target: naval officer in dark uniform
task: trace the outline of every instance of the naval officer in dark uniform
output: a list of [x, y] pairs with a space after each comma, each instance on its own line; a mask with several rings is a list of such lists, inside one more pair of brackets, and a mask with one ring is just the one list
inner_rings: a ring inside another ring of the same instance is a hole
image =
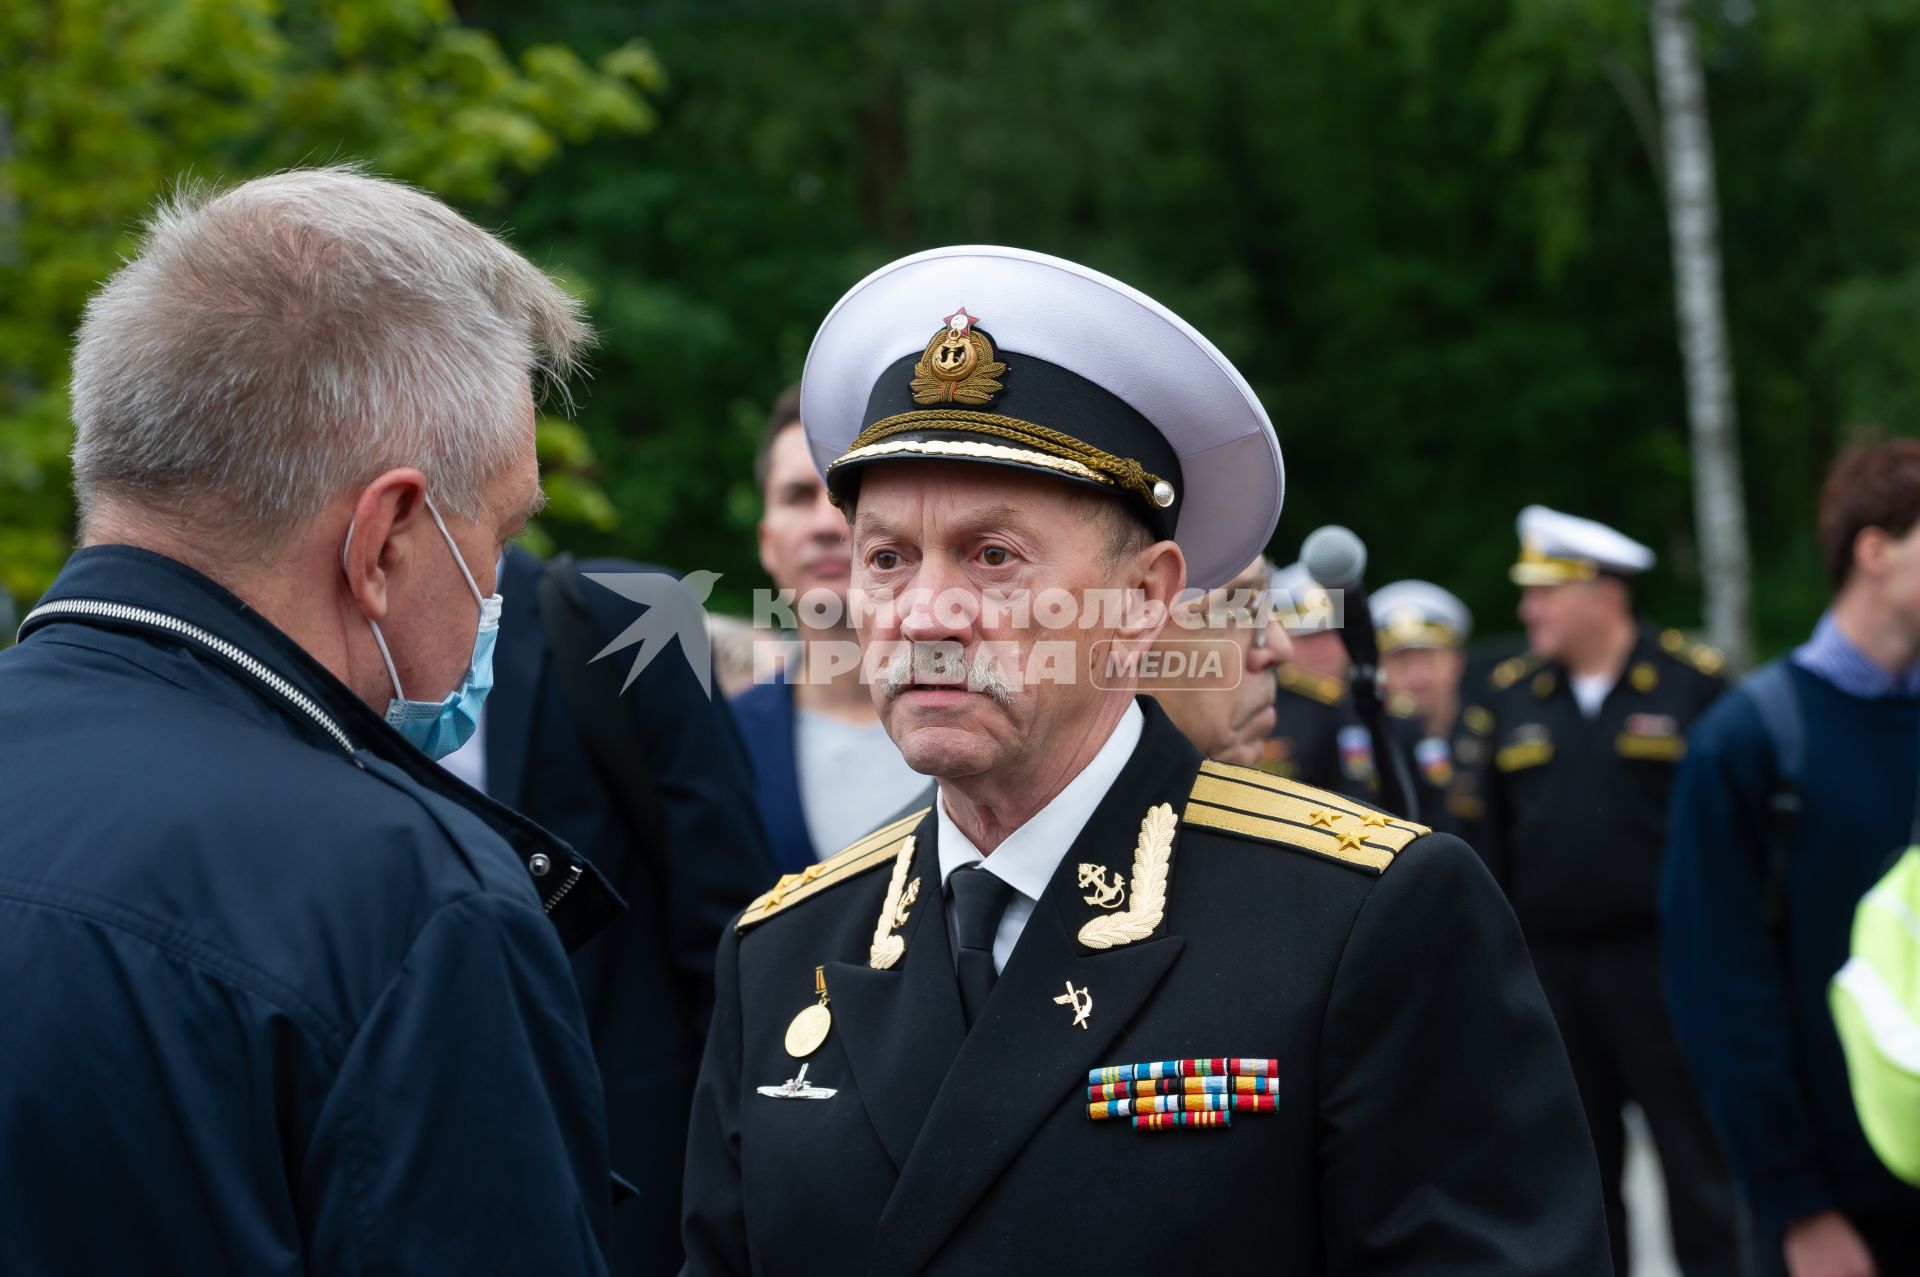
[[1270, 586], [1276, 616], [1289, 637], [1292, 655], [1275, 669], [1274, 725], [1265, 743], [1259, 765], [1262, 771], [1371, 802], [1377, 801], [1380, 787], [1371, 739], [1354, 706], [1348, 685], [1350, 662], [1328, 593], [1312, 579], [1303, 563], [1297, 562], [1273, 571]]
[[1533, 505], [1518, 517], [1521, 554], [1510, 575], [1523, 590], [1520, 612], [1531, 651], [1498, 664], [1462, 717], [1477, 742], [1485, 810], [1481, 849], [1512, 900], [1566, 1041], [1598, 1150], [1616, 1262], [1625, 1273], [1625, 1210], [1620, 1188], [1624, 1157], [1623, 1105], [1634, 1101], [1644, 1111], [1664, 1168], [1675, 1253], [1687, 1277], [1737, 1272], [1735, 1202], [1728, 1171], [1675, 1039], [1660, 988], [1656, 890], [1671, 790], [1689, 726], [1722, 691], [1719, 653], [1635, 618], [1627, 580], [1652, 566], [1653, 551], [1603, 524]]
[[1410, 765], [1410, 774], [1418, 796], [1420, 818], [1433, 827], [1471, 840], [1480, 811], [1479, 800], [1457, 774], [1462, 764], [1472, 767], [1479, 740], [1460, 725], [1462, 681], [1466, 666], [1465, 645], [1472, 632], [1472, 615], [1460, 599], [1440, 586], [1422, 580], [1402, 580], [1389, 583], [1370, 595], [1369, 604], [1378, 640], [1382, 687], [1387, 694], [1390, 728]]
[[1218, 350], [1139, 292], [1076, 265], [1012, 249], [941, 249], [891, 264], [857, 286], [825, 320], [804, 373], [803, 416], [816, 460], [852, 521], [855, 596], [879, 714], [911, 766], [938, 779], [937, 801], [772, 887], [722, 940], [715, 1019], [695, 1097], [685, 1192], [688, 1274], [1177, 1273], [1245, 1266], [1292, 1274], [1604, 1274], [1610, 1268], [1594, 1158], [1567, 1063], [1514, 920], [1481, 862], [1462, 842], [1251, 768], [1203, 761], [1151, 700], [1135, 699], [1129, 661], [1153, 642], [1180, 591], [1229, 581], [1271, 537], [1283, 492], [1279, 449], [1260, 403]]

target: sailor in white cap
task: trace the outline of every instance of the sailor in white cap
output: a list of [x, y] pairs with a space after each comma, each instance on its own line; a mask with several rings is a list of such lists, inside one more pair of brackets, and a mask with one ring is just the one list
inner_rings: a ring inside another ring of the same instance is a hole
[[1290, 640], [1291, 655], [1276, 669], [1275, 721], [1263, 749], [1260, 767], [1270, 773], [1372, 803], [1379, 800], [1379, 781], [1370, 734], [1354, 708], [1348, 684], [1350, 661], [1341, 633], [1338, 601], [1314, 580], [1303, 563], [1298, 561], [1274, 570], [1270, 584], [1276, 615]]
[[[938, 780], [937, 801], [776, 885], [742, 914], [718, 953], [716, 1012], [695, 1097], [685, 1194], [688, 1274], [1088, 1272], [1118, 1277], [1186, 1271], [1597, 1274], [1608, 1270], [1591, 1151], [1552, 1021], [1498, 890], [1467, 846], [1349, 800], [1202, 757], [1150, 698], [1135, 698], [1137, 659], [1163, 632], [1185, 587], [1217, 587], [1241, 574], [1272, 535], [1283, 489], [1279, 449], [1260, 402], [1222, 354], [1172, 313], [1129, 287], [1069, 262], [1001, 247], [924, 252], [876, 271], [835, 306], [816, 337], [803, 379], [802, 420], [830, 490], [852, 521], [855, 616], [881, 719], [911, 765]], [[1144, 1192], [1168, 1209], [1114, 1210], [1114, 1194]]]
[[[1456, 786], [1456, 735], [1459, 725], [1461, 685], [1466, 663], [1465, 645], [1472, 631], [1472, 616], [1461, 599], [1439, 586], [1423, 580], [1400, 580], [1382, 587], [1368, 597], [1381, 657], [1381, 674], [1396, 735], [1401, 738], [1414, 765], [1414, 784], [1420, 788], [1420, 808], [1437, 826], [1465, 836], [1482, 813], [1470, 785]], [[1476, 742], [1460, 741], [1471, 756]]]
[[1509, 575], [1523, 589], [1519, 610], [1531, 650], [1496, 666], [1484, 686], [1472, 690], [1462, 722], [1486, 758], [1478, 778], [1486, 809], [1477, 841], [1508, 893], [1532, 947], [1536, 968], [1559, 1017], [1599, 1155], [1614, 1254], [1624, 1256], [1625, 1216], [1620, 1184], [1624, 1156], [1623, 1105], [1636, 1102], [1646, 1114], [1663, 1163], [1676, 1254], [1688, 1275], [1738, 1272], [1733, 1188], [1667, 1018], [1659, 981], [1656, 889], [1672, 782], [1691, 724], [1722, 690], [1719, 653], [1637, 618], [1628, 582], [1654, 564], [1652, 550], [1604, 524], [1532, 505], [1518, 516], [1520, 554]]

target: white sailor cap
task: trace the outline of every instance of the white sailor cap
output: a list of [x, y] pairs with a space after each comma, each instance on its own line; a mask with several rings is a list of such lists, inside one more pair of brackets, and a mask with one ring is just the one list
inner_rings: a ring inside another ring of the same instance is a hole
[[1271, 571], [1269, 587], [1274, 617], [1290, 635], [1296, 635], [1338, 629], [1344, 618], [1334, 607], [1334, 601], [1327, 591], [1314, 580], [1303, 562], [1297, 561]]
[[1156, 535], [1176, 540], [1187, 559], [1190, 586], [1208, 590], [1232, 580], [1264, 548], [1276, 525], [1285, 486], [1281, 453], [1268, 417], [1249, 385], [1213, 345], [1169, 310], [1129, 286], [1066, 260], [1006, 247], [960, 246], [925, 251], [883, 267], [855, 286], [829, 313], [814, 340], [803, 373], [800, 414], [813, 457], [837, 503], [855, 495], [861, 468], [878, 461], [917, 460], [1002, 465], [1050, 475], [1122, 498]]
[[1422, 580], [1400, 580], [1382, 587], [1368, 596], [1381, 654], [1412, 648], [1450, 648], [1462, 646], [1471, 634], [1472, 616], [1462, 601], [1446, 589]]
[[1593, 578], [1603, 573], [1623, 577], [1642, 573], [1654, 565], [1654, 551], [1604, 524], [1535, 505], [1522, 509], [1516, 522], [1522, 551], [1509, 573], [1511, 581], [1522, 586], [1549, 585]]

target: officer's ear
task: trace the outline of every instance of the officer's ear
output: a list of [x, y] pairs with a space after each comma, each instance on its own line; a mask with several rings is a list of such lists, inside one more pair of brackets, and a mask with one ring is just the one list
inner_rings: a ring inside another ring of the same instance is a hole
[[431, 521], [425, 507], [426, 479], [420, 470], [403, 466], [380, 475], [363, 489], [354, 503], [351, 529], [346, 539], [343, 560], [348, 588], [364, 618], [377, 622], [385, 618], [389, 608], [388, 589], [394, 575], [405, 562], [422, 522]]
[[1120, 624], [1115, 631], [1115, 640], [1144, 650], [1156, 640], [1168, 622], [1172, 610], [1185, 590], [1187, 574], [1183, 553], [1175, 542], [1163, 539], [1134, 552], [1123, 586], [1126, 600]]

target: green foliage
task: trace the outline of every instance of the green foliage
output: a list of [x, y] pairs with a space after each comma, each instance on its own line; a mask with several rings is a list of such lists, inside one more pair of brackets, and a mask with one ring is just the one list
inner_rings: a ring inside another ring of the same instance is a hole
[[[23, 599], [37, 596], [67, 552], [72, 533], [65, 460], [70, 441], [64, 393], [68, 344], [87, 294], [133, 247], [138, 217], [183, 174], [233, 181], [288, 165], [355, 158], [460, 202], [483, 217], [501, 210], [517, 188], [569, 146], [602, 135], [643, 133], [655, 123], [649, 98], [665, 87], [660, 68], [644, 45], [625, 41], [591, 64], [563, 45], [542, 42], [510, 58], [491, 35], [459, 25], [448, 0], [39, 0], [0, 8], [0, 235], [0, 584]], [[576, 437], [552, 498], [553, 515], [603, 527], [611, 517]]]
[[[1368, 537], [1380, 574], [1429, 576], [1465, 596], [1488, 633], [1511, 628], [1512, 515], [1537, 500], [1615, 522], [1661, 553], [1640, 601], [1665, 623], [1696, 623], [1700, 590], [1645, 0], [1187, 0], [985, 0], [960, 8], [930, 0], [461, 1], [462, 28], [429, 0], [339, 3], [187, 0], [162, 7], [68, 0], [0, 9], [0, 47], [28, 50], [0, 97], [21, 149], [4, 177], [28, 210], [18, 254], [0, 253], [0, 357], [21, 360], [26, 389], [0, 407], [0, 556], [45, 563], [65, 541], [58, 382], [79, 298], [111, 265], [137, 212], [180, 167], [238, 175], [281, 163], [356, 153], [510, 220], [518, 241], [580, 282], [603, 338], [576, 427], [542, 425], [553, 511], [542, 542], [726, 572], [715, 602], [738, 609], [756, 583], [750, 465], [767, 404], [799, 371], [818, 319], [855, 279], [892, 256], [943, 242], [1007, 242], [1063, 254], [1118, 275], [1171, 305], [1224, 348], [1264, 396], [1280, 431], [1291, 483], [1274, 554], [1289, 558], [1316, 523], [1339, 519]], [[1775, 647], [1803, 633], [1824, 599], [1810, 519], [1820, 476], [1838, 444], [1863, 423], [1920, 434], [1920, 0], [1700, 0], [1762, 639]]]
[[[1000, 0], [957, 9], [925, 0], [810, 3], [653, 1], [628, 9], [570, 0], [534, 12], [491, 0], [466, 10], [510, 44], [560, 37], [582, 49], [643, 35], [674, 73], [658, 132], [639, 144], [610, 140], [573, 153], [515, 207], [516, 224], [595, 280], [605, 349], [583, 417], [622, 522], [590, 548], [728, 571], [715, 600], [736, 608], [754, 583], [750, 462], [765, 404], [798, 373], [813, 327], [846, 286], [890, 256], [944, 242], [1007, 242], [1072, 256], [1134, 283], [1191, 319], [1235, 360], [1270, 405], [1287, 456], [1290, 492], [1273, 552], [1288, 559], [1316, 523], [1339, 519], [1367, 536], [1381, 574], [1430, 576], [1460, 592], [1490, 633], [1512, 628], [1513, 514], [1533, 500], [1607, 519], [1650, 542], [1662, 558], [1640, 601], [1666, 623], [1700, 618], [1689, 459], [1645, 0], [1189, 0]], [[1836, 6], [1821, 0], [1701, 0], [1698, 11], [1718, 150], [1729, 298], [1764, 640], [1775, 647], [1803, 633], [1825, 597], [1810, 539], [1813, 495], [1836, 445], [1858, 421], [1918, 432], [1920, 163], [1920, 0]]]

